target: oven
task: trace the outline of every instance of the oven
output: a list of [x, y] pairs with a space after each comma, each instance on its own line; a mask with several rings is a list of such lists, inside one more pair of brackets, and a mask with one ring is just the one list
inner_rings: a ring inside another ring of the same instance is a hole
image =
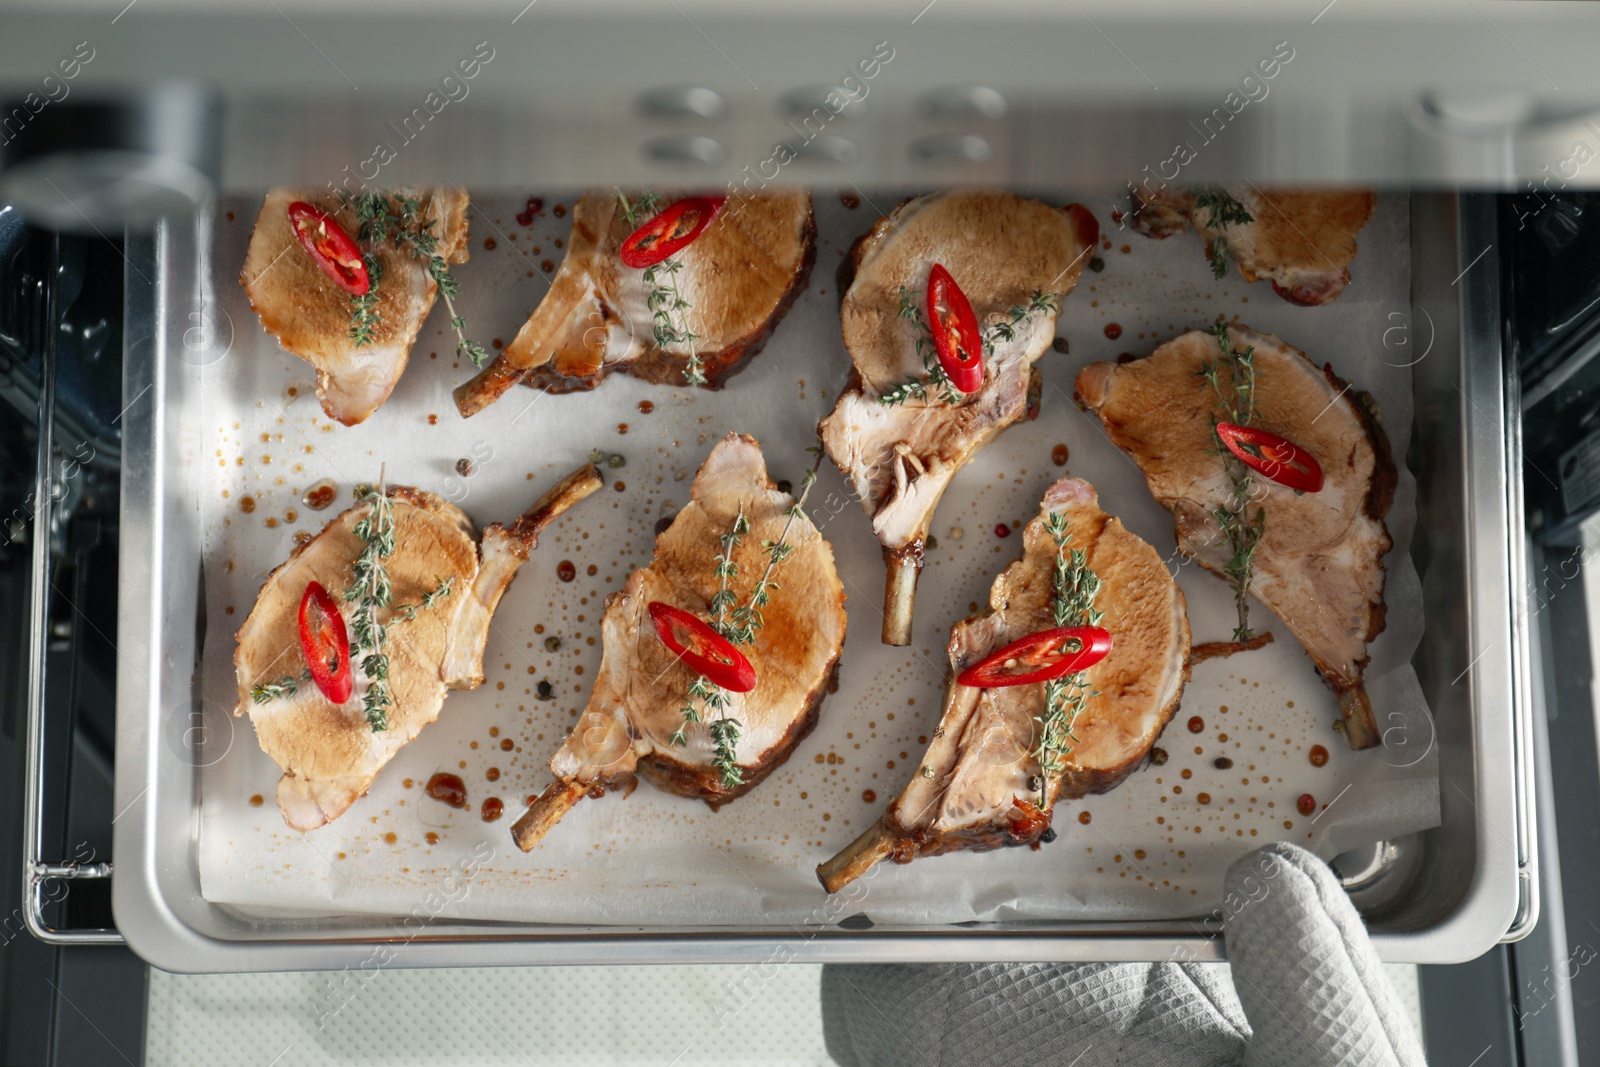
[[[401, 4], [379, 16], [344, 4], [248, 4], [224, 11], [141, 0], [130, 4], [16, 5], [0, 16], [0, 212], [9, 523], [1, 569], [16, 622], [4, 659], [8, 758], [19, 793], [13, 974], [27, 951], [48, 953], [62, 989], [92, 952], [108, 967], [138, 968], [119, 944], [166, 972], [357, 970], [383, 950], [405, 969], [632, 963], [756, 966], [777, 953], [802, 965], [826, 962], [1222, 959], [1215, 918], [992, 918], [968, 923], [876, 922], [845, 906], [800, 923], [556, 922], [439, 915], [397, 936], [397, 919], [356, 908], [280, 909], [209, 901], [198, 858], [204, 773], [252, 732], [198, 697], [207, 629], [234, 624], [207, 611], [208, 532], [201, 526], [205, 405], [224, 355], [260, 334], [232, 282], [246, 224], [266, 187], [302, 185], [357, 191], [452, 182], [506, 214], [524, 196], [604, 187], [810, 187], [817, 198], [866, 200], [861, 226], [905, 196], [944, 186], [1002, 186], [1050, 198], [1086, 197], [1105, 225], [1151, 185], [1373, 186], [1403, 213], [1410, 286], [1376, 345], [1406, 378], [1413, 409], [1406, 464], [1417, 479], [1412, 543], [1425, 626], [1410, 662], [1432, 714], [1426, 748], [1438, 760], [1438, 825], [1352, 846], [1331, 860], [1389, 962], [1493, 965], [1486, 1003], [1525, 1003], [1508, 944], [1550, 929], [1553, 832], [1539, 817], [1581, 773], [1548, 771], [1575, 750], [1548, 740], [1550, 614], [1528, 608], [1551, 548], [1578, 543], [1593, 501], [1585, 386], [1595, 330], [1587, 193], [1600, 169], [1600, 90], [1587, 48], [1600, 30], [1587, 7], [1463, 3], [1397, 11], [1349, 0], [1292, 11], [1159, 6], [924, 3], [761, 10], [721, 3], [463, 3], [445, 12]], [[1547, 991], [1569, 1016], [1587, 971]], [[1567, 930], [1546, 954], [1567, 961], [1580, 934]], [[75, 1038], [60, 1005], [55, 1048]]]

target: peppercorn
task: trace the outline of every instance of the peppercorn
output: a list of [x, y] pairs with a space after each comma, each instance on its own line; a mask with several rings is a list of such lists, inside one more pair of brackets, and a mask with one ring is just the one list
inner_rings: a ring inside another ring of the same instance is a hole
[[1054, 842], [1058, 836], [1053, 827], [1049, 827], [1044, 830], [1039, 839], [1040, 843], [1048, 844]]
[[611, 454], [606, 461], [608, 467], [615, 469], [624, 467], [626, 463], [625, 457], [620, 454]]
[[1158, 766], [1165, 765], [1168, 760], [1168, 753], [1162, 748], [1156, 747], [1152, 749], [1150, 758], [1152, 763]]
[[544, 644], [547, 651], [551, 652], [555, 652], [560, 649], [562, 644], [561, 639], [557, 636], [552, 635], [545, 639]]
[[553, 685], [547, 680], [540, 680], [537, 684], [536, 690], [538, 698], [542, 700], [551, 699], [553, 695]]

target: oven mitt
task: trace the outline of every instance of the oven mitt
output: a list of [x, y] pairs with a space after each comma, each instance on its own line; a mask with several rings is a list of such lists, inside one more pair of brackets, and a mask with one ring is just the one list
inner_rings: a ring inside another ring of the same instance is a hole
[[822, 974], [822, 1020], [829, 1054], [842, 1067], [1012, 1067], [1019, 1062], [1091, 1067], [1136, 1063], [1141, 1067], [1425, 1067], [1420, 1046], [1371, 947], [1361, 920], [1326, 864], [1297, 846], [1280, 843], [1236, 860], [1226, 878], [1227, 945], [1240, 995], [1228, 984], [1228, 967], [1196, 963], [960, 965], [827, 965]]
[[1384, 1067], [1426, 1067], [1421, 1045], [1370, 942], [1362, 920], [1329, 867], [1307, 850], [1282, 843], [1265, 847], [1232, 863], [1226, 879], [1226, 941], [1235, 989], [1254, 1030], [1244, 1061], [1247, 1067], [1327, 1067], [1346, 1064], [1369, 1064]]

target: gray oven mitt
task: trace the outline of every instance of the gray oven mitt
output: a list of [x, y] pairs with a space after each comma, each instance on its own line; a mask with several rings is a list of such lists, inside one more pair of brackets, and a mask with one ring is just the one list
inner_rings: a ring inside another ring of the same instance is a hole
[[1227, 874], [1224, 916], [1236, 995], [1223, 966], [1196, 963], [963, 965], [827, 965], [822, 972], [822, 1012], [828, 1051], [842, 1067], [978, 1067], [1034, 1063], [1081, 1067], [1136, 1063], [1141, 1067], [1426, 1067], [1421, 1048], [1371, 946], [1360, 918], [1326, 864], [1298, 846], [1278, 843], [1235, 861]]

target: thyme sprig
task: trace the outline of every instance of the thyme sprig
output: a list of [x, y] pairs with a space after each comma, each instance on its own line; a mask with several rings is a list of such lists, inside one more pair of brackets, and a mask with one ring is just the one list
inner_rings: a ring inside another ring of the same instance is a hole
[[[1207, 210], [1208, 214], [1203, 224], [1208, 230], [1221, 231], [1231, 226], [1250, 223], [1255, 220], [1242, 203], [1220, 187], [1208, 187], [1195, 192], [1195, 206]], [[1225, 277], [1228, 271], [1228, 260], [1233, 254], [1226, 237], [1219, 232], [1211, 241], [1210, 264], [1214, 277], [1218, 279]]]
[[399, 610], [401, 615], [408, 621], [414, 621], [420, 612], [437, 606], [439, 602], [451, 594], [456, 576], [443, 577], [435, 576], [435, 580], [439, 583], [433, 591], [424, 595], [418, 603], [402, 606]]
[[[427, 261], [426, 268], [445, 302], [453, 331], [457, 337], [456, 356], [467, 358], [481, 368], [490, 355], [481, 344], [467, 337], [465, 317], [458, 313], [453, 299], [461, 294], [459, 283], [439, 249], [438, 237], [433, 231], [435, 220], [424, 218], [422, 204], [413, 198], [370, 191], [354, 199], [359, 241], [367, 243], [388, 241], [396, 250], [405, 252], [414, 259]], [[381, 273], [377, 257], [369, 252], [365, 257], [371, 286], [365, 295], [352, 297], [352, 321], [349, 335], [360, 348], [372, 340], [374, 328], [380, 318], [377, 308], [377, 291]]]
[[344, 599], [355, 606], [351, 622], [351, 665], [358, 665], [369, 679], [362, 706], [373, 733], [388, 729], [387, 713], [393, 702], [388, 683], [389, 660], [385, 650], [386, 628], [380, 620], [379, 612], [390, 605], [392, 588], [385, 562], [396, 546], [392, 504], [381, 484], [376, 487], [369, 487], [363, 501], [368, 511], [355, 523], [354, 532], [365, 544], [352, 567], [352, 580]]
[[[687, 385], [706, 385], [703, 361], [698, 351], [699, 336], [688, 327], [685, 312], [693, 305], [682, 297], [677, 276], [682, 267], [682, 262], [669, 257], [643, 270], [642, 279], [648, 288], [647, 305], [653, 320], [653, 340], [657, 348], [663, 349], [672, 344], [687, 345], [688, 353], [684, 372]], [[656, 214], [659, 202], [658, 194], [644, 191], [632, 203], [619, 188], [617, 195], [624, 216], [630, 226], [636, 227]]]
[[[733, 644], [754, 644], [756, 632], [765, 625], [761, 609], [770, 603], [771, 593], [781, 588], [773, 577], [775, 570], [794, 552], [788, 537], [796, 518], [803, 514], [803, 506], [816, 479], [823, 453], [820, 448], [811, 448], [816, 461], [803, 477], [801, 492], [785, 512], [786, 519], [777, 539], [761, 541], [768, 560], [745, 605], [739, 606], [730, 585], [738, 575], [738, 566], [732, 558], [735, 550], [749, 532], [750, 524], [741, 505], [728, 532], [720, 537], [721, 551], [715, 558], [714, 574], [718, 579], [718, 590], [711, 599], [711, 627]], [[699, 674], [688, 687], [686, 703], [679, 709], [683, 721], [669, 740], [674, 747], [687, 745], [686, 730], [689, 723], [706, 722], [713, 748], [712, 764], [719, 770], [723, 787], [731, 789], [744, 783], [743, 773], [735, 757], [743, 723], [727, 714], [731, 699], [727, 691]]]
[[767, 554], [766, 566], [753, 588], [747, 605], [734, 610], [727, 624], [719, 629], [723, 636], [737, 644], [750, 644], [754, 642], [756, 631], [765, 625], [760, 609], [770, 603], [770, 594], [781, 588], [772, 576], [777, 567], [793, 553], [793, 546], [787, 538], [796, 518], [803, 513], [804, 504], [816, 480], [822, 454], [822, 449], [813, 447], [810, 451], [816, 454], [814, 465], [803, 476], [800, 494], [785, 512], [785, 523], [776, 541], [763, 539], [762, 545]]
[[275, 680], [252, 687], [251, 692], [254, 703], [263, 704], [282, 697], [289, 697], [295, 695], [301, 682], [308, 681], [312, 678], [309, 669], [303, 671], [298, 675], [284, 675]]
[[[1086, 687], [1086, 672], [1078, 672], [1046, 683], [1044, 714], [1036, 719], [1040, 726], [1039, 743], [1033, 754], [1040, 764], [1039, 804], [1042, 808], [1048, 800], [1049, 778], [1065, 771], [1066, 759], [1079, 740], [1073, 731], [1077, 719], [1096, 692]], [[1056, 548], [1053, 575], [1052, 615], [1055, 627], [1097, 626], [1105, 614], [1093, 607], [1101, 585], [1101, 580], [1087, 564], [1086, 552], [1068, 548], [1071, 536], [1065, 516], [1053, 511], [1046, 520], [1046, 528]]]
[[[917, 328], [916, 351], [922, 362], [925, 374], [922, 378], [912, 377], [878, 394], [879, 403], [887, 405], [901, 404], [913, 399], [928, 400], [930, 388], [937, 387], [940, 399], [947, 403], [958, 403], [965, 397], [949, 380], [937, 358], [937, 350], [922, 306], [912, 291], [903, 285], [899, 291], [898, 317], [913, 322]], [[991, 356], [997, 342], [1014, 341], [1019, 326], [1038, 314], [1057, 311], [1059, 306], [1055, 295], [1034, 290], [1026, 304], [1010, 307], [1007, 317], [995, 322], [983, 330], [981, 337], [984, 356]]]
[[1016, 338], [1016, 328], [1039, 313], [1056, 313], [1059, 307], [1056, 296], [1035, 290], [1030, 296], [1028, 304], [1011, 307], [1007, 318], [991, 324], [983, 333], [983, 345], [985, 356], [991, 355], [997, 341], [1011, 342]]
[[1212, 516], [1229, 541], [1230, 557], [1223, 569], [1234, 590], [1238, 623], [1234, 631], [1234, 641], [1245, 642], [1256, 636], [1249, 626], [1249, 592], [1253, 577], [1253, 560], [1265, 531], [1266, 515], [1264, 508], [1258, 508], [1253, 518], [1248, 511], [1253, 489], [1249, 468], [1228, 450], [1214, 428], [1222, 420], [1241, 426], [1249, 426], [1256, 416], [1256, 377], [1253, 348], [1235, 349], [1227, 322], [1219, 319], [1209, 331], [1216, 340], [1223, 358], [1203, 363], [1198, 375], [1215, 394], [1226, 418], [1213, 420], [1213, 451], [1220, 457], [1231, 489], [1228, 502], [1213, 509]]

